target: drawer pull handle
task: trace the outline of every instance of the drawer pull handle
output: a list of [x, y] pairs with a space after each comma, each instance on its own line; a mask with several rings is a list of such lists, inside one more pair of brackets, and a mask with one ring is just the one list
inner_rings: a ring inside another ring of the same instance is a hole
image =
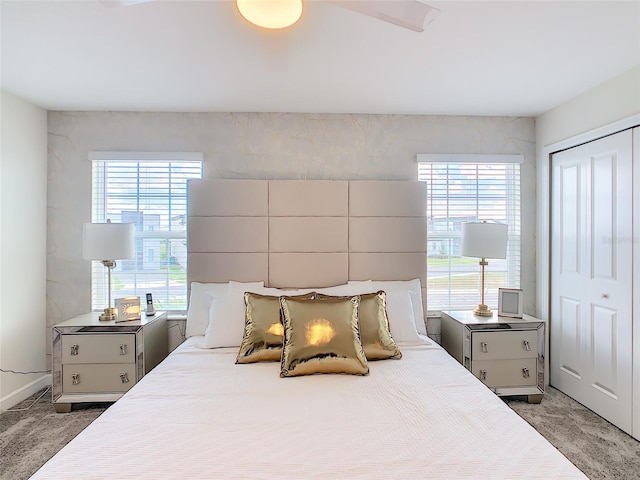
[[481, 381], [486, 381], [486, 370], [482, 369], [480, 371], [480, 377], [479, 377]]
[[488, 353], [488, 347], [486, 342], [481, 342], [481, 348], [483, 353]]
[[526, 367], [525, 366], [522, 370], [523, 377], [525, 378], [529, 378], [530, 376], [529, 369]]
[[126, 372], [122, 372], [120, 375], [120, 376], [122, 383], [129, 383], [128, 374]]
[[121, 344], [119, 345], [120, 351], [120, 355], [126, 355], [127, 353], [127, 345], [125, 344]]
[[80, 382], [80, 377], [78, 373], [73, 373], [72, 376], [72, 385], [78, 385]]
[[76, 344], [72, 344], [70, 348], [70, 353], [73, 357], [74, 356], [78, 355], [78, 345]]
[[531, 346], [529, 341], [525, 340], [523, 342], [524, 349], [528, 351], [531, 351]]

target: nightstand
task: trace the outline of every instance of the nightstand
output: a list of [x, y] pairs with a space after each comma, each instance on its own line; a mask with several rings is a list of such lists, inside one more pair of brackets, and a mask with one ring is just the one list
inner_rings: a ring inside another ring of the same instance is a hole
[[472, 311], [443, 311], [441, 316], [442, 346], [459, 362], [499, 396], [517, 395], [527, 395], [529, 403], [540, 403], [544, 393], [544, 357], [545, 321], [524, 314], [523, 318], [499, 317], [495, 313], [493, 317], [476, 317]]
[[186, 340], [186, 323], [187, 317], [186, 313], [176, 312], [169, 312], [167, 315], [168, 341], [168, 346], [169, 352], [171, 352]]
[[99, 321], [100, 312], [91, 312], [57, 324], [52, 327], [53, 384], [52, 398], [57, 413], [69, 413], [73, 403], [92, 402], [114, 402], [168, 355], [167, 317], [165, 313], [159, 311], [153, 316], [148, 317], [143, 314], [140, 320], [124, 322]]

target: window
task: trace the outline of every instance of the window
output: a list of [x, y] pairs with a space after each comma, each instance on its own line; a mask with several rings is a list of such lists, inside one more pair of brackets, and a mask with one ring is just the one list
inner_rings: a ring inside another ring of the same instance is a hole
[[[187, 193], [187, 180], [202, 178], [202, 155], [198, 153], [95, 152], [91, 152], [92, 170], [92, 222], [135, 223], [136, 254], [134, 259], [117, 260], [117, 265], [112, 274], [112, 299], [128, 296], [139, 296], [143, 298], [146, 293], [152, 293], [155, 307], [159, 309], [185, 309], [187, 302], [187, 251], [186, 247]], [[106, 306], [108, 297], [106, 268], [99, 262], [92, 262], [92, 309], [101, 310]]]
[[521, 156], [505, 155], [418, 155], [418, 180], [427, 183], [427, 306], [430, 313], [448, 309], [473, 309], [480, 303], [481, 273], [479, 259], [461, 257], [461, 223], [486, 220], [508, 224], [507, 258], [503, 260], [490, 259], [485, 270], [485, 303], [491, 308], [497, 308], [498, 302], [497, 291], [499, 287], [520, 288], [520, 247], [521, 243], [520, 206], [520, 168]]

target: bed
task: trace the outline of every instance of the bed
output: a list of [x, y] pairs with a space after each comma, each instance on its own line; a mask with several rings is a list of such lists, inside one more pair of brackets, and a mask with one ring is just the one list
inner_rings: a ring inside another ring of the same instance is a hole
[[[205, 180], [189, 183], [189, 241], [188, 245], [190, 300], [187, 328], [187, 340], [36, 473], [34, 479], [70, 477], [83, 478], [422, 478], [586, 478], [565, 457], [425, 334], [424, 309], [426, 253], [424, 193], [419, 182]], [[283, 329], [279, 351], [264, 335], [251, 336], [266, 305], [277, 306]], [[370, 316], [391, 335], [384, 341], [370, 343], [356, 326], [363, 321], [367, 306], [375, 305]], [[320, 313], [334, 328], [328, 341], [322, 329], [318, 345], [301, 347], [303, 337], [309, 340], [309, 320]]]

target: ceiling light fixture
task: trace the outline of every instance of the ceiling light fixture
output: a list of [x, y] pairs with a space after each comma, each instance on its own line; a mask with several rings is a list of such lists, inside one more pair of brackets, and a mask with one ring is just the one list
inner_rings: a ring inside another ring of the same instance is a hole
[[241, 15], [249, 22], [257, 26], [269, 29], [282, 29], [290, 26], [294, 24], [301, 18], [303, 9], [302, 0], [236, 0], [236, 5]]

